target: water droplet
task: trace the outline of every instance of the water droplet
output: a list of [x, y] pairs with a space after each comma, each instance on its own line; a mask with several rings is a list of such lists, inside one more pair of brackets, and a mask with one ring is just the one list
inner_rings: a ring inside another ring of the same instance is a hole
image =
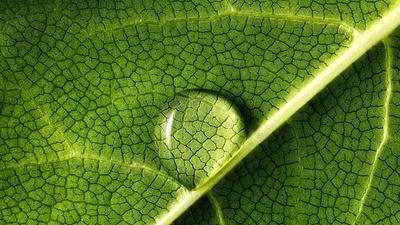
[[176, 95], [159, 116], [155, 129], [155, 136], [161, 162], [170, 175], [176, 178], [184, 185], [189, 188], [193, 188], [209, 176], [224, 163], [240, 146], [246, 138], [244, 123], [237, 108], [228, 100], [211, 92], [198, 90], [187, 90]]

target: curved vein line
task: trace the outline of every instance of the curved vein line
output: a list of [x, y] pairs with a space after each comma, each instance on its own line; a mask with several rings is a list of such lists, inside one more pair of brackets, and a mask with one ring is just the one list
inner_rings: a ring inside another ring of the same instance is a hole
[[[58, 130], [60, 134], [63, 141], [64, 142], [66, 143], [67, 147], [71, 154], [71, 156], [75, 156], [78, 153], [74, 147], [73, 148], [70, 140], [66, 137], [65, 132], [57, 128], [61, 128], [61, 126], [56, 126], [51, 120], [51, 116], [42, 109], [42, 106], [37, 103], [30, 89], [31, 88], [28, 88], [24, 89], [17, 79], [16, 84], [19, 88], [21, 92], [24, 90], [37, 108], [42, 116], [46, 121], [51, 128], [54, 129], [54, 133], [56, 133]], [[64, 126], [64, 125], [61, 121], [62, 126]]]
[[2, 168], [1, 167], [0, 171], [13, 170], [24, 169], [30, 166], [38, 166], [47, 164], [51, 164], [59, 162], [67, 161], [75, 159], [91, 160], [95, 160], [101, 162], [109, 163], [111, 164], [118, 165], [130, 168], [137, 168], [155, 174], [164, 178], [179, 186], [185, 190], [187, 192], [187, 188], [174, 178], [165, 173], [150, 166], [145, 163], [141, 162], [134, 162], [130, 163], [122, 162], [117, 160], [113, 160], [109, 159], [99, 156], [85, 154], [83, 155], [77, 155], [65, 158], [61, 158], [61, 159], [37, 163], [30, 163], [22, 164], [17, 166]]
[[172, 206], [170, 211], [156, 219], [158, 225], [165, 225], [170, 224], [213, 187], [232, 170], [249, 154], [261, 143], [298, 111], [302, 107], [344, 71], [348, 67], [384, 38], [393, 32], [400, 23], [400, 2], [379, 21], [354, 39], [351, 46], [347, 49], [338, 57], [329, 63], [327, 67], [323, 69], [316, 75], [314, 79], [303, 87], [276, 112], [270, 116], [268, 120], [262, 122], [255, 132], [249, 136], [249, 137], [228, 161], [207, 179], [197, 187], [191, 191], [182, 201]]
[[364, 207], [365, 201], [371, 188], [375, 172], [377, 168], [379, 158], [389, 138], [389, 116], [390, 104], [392, 92], [392, 72], [393, 54], [390, 46], [390, 42], [389, 38], [384, 41], [384, 45], [386, 52], [386, 79], [387, 87], [384, 105], [383, 131], [381, 141], [376, 151], [367, 183], [358, 208], [356, 217], [352, 224], [354, 225], [360, 217], [362, 213]]
[[[33, 102], [41, 114], [45, 119], [49, 126], [51, 126], [55, 131], [59, 131], [62, 139], [66, 144], [71, 153], [68, 157], [63, 158], [56, 160], [52, 160], [43, 162], [35, 163], [30, 163], [19, 165], [20, 166], [0, 168], [0, 171], [11, 169], [16, 169], [25, 167], [57, 162], [66, 161], [73, 159], [89, 159], [96, 160], [102, 162], [106, 162], [126, 166], [132, 168], [140, 168], [144, 170], [148, 171], [163, 177], [168, 180], [178, 185], [187, 190], [187, 188], [174, 178], [165, 173], [150, 167], [144, 163], [135, 162], [131, 163], [131, 164], [115, 160], [112, 160], [88, 154], [82, 154], [72, 147], [71, 143], [65, 135], [65, 132], [61, 130], [51, 121], [50, 116], [42, 110], [42, 106], [38, 104], [34, 98], [29, 88], [23, 89], [21, 85], [17, 81], [16, 83], [22, 92], [25, 90], [29, 97]], [[64, 124], [61, 123], [63, 127]]]
[[335, 19], [310, 17], [286, 14], [275, 14], [259, 12], [252, 12], [229, 10], [220, 12], [216, 15], [213, 15], [201, 17], [194, 17], [178, 18], [149, 21], [141, 19], [136, 19], [124, 24], [117, 25], [109, 28], [100, 29], [89, 32], [85, 30], [83, 31], [87, 33], [88, 37], [94, 36], [98, 33], [105, 33], [117, 31], [131, 26], [136, 26], [146, 24], [152, 24], [161, 26], [175, 23], [179, 22], [200, 21], [206, 21], [213, 20], [225, 17], [233, 16], [240, 17], [254, 17], [274, 19], [279, 20], [296, 22], [313, 23], [330, 25], [334, 25], [342, 27], [346, 31], [354, 35], [362, 32], [350, 25], [340, 20]]
[[219, 225], [225, 225], [225, 223], [223, 213], [220, 205], [217, 199], [212, 191], [209, 191], [207, 194], [208, 197], [216, 213], [216, 215], [218, 219]]
[[85, 159], [92, 160], [96, 160], [100, 162], [104, 162], [123, 166], [131, 168], [139, 168], [144, 170], [158, 175], [180, 186], [186, 190], [187, 190], [187, 188], [174, 178], [167, 174], [150, 166], [145, 163], [141, 162], [134, 162], [130, 163], [122, 162], [117, 160], [113, 160], [102, 157], [97, 156], [93, 155], [85, 154], [84, 155], [72, 157], [72, 158]]

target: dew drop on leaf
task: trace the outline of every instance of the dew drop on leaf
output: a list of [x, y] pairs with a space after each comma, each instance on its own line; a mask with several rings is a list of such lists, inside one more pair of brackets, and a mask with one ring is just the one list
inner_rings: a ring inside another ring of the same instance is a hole
[[160, 114], [155, 129], [155, 139], [161, 163], [170, 175], [174, 177], [187, 187], [192, 188], [200, 183], [214, 172], [226, 162], [240, 146], [246, 138], [246, 134], [243, 120], [237, 107], [231, 102], [223, 97], [208, 91], [198, 90], [187, 90], [178, 94], [169, 102], [164, 110]]

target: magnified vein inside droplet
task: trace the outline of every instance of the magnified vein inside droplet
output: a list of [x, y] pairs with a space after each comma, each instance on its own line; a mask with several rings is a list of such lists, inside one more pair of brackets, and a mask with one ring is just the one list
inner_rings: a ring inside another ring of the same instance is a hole
[[215, 94], [198, 90], [189, 90], [178, 94], [170, 101], [160, 115], [155, 130], [156, 143], [159, 149], [159, 154], [161, 162], [170, 175], [174, 177], [187, 187], [193, 188], [220, 167], [241, 145], [244, 141], [246, 137], [243, 121], [238, 110], [234, 105], [224, 98]]

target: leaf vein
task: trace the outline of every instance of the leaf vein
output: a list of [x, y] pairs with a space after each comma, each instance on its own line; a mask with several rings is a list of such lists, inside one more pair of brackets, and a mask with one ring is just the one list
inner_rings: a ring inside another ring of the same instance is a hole
[[202, 17], [194, 17], [178, 18], [158, 20], [151, 21], [140, 19], [136, 19], [124, 24], [117, 25], [113, 27], [95, 30], [91, 32], [85, 31], [88, 37], [92, 37], [99, 33], [111, 33], [123, 29], [127, 27], [136, 26], [144, 24], [151, 24], [163, 26], [168, 24], [180, 22], [199, 21], [210, 21], [226, 17], [253, 17], [273, 19], [287, 21], [296, 22], [313, 23], [331, 25], [335, 25], [341, 27], [345, 31], [355, 36], [361, 33], [361, 31], [350, 25], [340, 20], [336, 19], [321, 18], [302, 16], [286, 14], [277, 14], [267, 13], [259, 12], [261, 13], [254, 12], [238, 11], [230, 9], [230, 10], [221, 12], [217, 15], [206, 16]]
[[371, 171], [364, 191], [358, 208], [356, 217], [352, 224], [355, 224], [360, 217], [362, 213], [365, 203], [365, 201], [371, 188], [374, 176], [376, 171], [380, 156], [389, 138], [389, 116], [390, 104], [392, 92], [392, 66], [393, 54], [390, 46], [390, 42], [389, 38], [384, 40], [384, 45], [386, 52], [386, 78], [387, 88], [384, 103], [383, 129], [381, 141], [376, 151], [372, 165]]
[[214, 209], [220, 225], [225, 225], [224, 216], [220, 205], [217, 199], [212, 191], [209, 191], [207, 195]]
[[178, 181], [174, 178], [165, 173], [142, 162], [131, 162], [133, 163], [122, 162], [118, 160], [113, 160], [98, 156], [86, 154], [82, 154], [84, 155], [77, 155], [60, 159], [37, 163], [28, 163], [17, 166], [2, 168], [1, 167], [0, 171], [13, 170], [24, 169], [30, 166], [36, 166], [56, 163], [75, 159], [90, 160], [95, 160], [101, 162], [109, 163], [111, 164], [118, 165], [130, 168], [138, 168], [152, 173], [162, 177], [180, 186], [186, 190], [186, 187], [185, 187]]

